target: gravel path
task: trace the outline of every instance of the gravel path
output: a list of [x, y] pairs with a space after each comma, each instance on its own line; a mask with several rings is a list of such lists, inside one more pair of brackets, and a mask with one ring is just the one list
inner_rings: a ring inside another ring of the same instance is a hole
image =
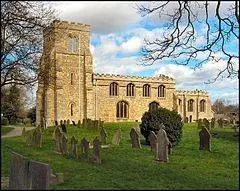
[[[21, 136], [22, 134], [22, 128], [18, 127], [16, 128], [15, 128], [11, 131], [5, 135], [1, 136], [1, 138], [12, 137]], [[25, 127], [26, 131], [28, 131], [35, 128], [36, 127]]]

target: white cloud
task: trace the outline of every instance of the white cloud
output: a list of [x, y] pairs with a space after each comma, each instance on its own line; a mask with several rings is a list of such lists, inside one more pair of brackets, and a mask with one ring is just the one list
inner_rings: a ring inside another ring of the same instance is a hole
[[131, 39], [126, 42], [122, 43], [122, 45], [121, 46], [124, 52], [128, 52], [131, 53], [139, 51], [140, 47], [141, 49], [142, 44], [142, 40], [138, 37], [132, 37]]

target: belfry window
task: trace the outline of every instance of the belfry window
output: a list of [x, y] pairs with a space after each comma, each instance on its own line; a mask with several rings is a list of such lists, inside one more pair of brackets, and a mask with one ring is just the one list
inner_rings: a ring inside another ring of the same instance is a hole
[[143, 86], [143, 97], [150, 97], [150, 85], [146, 84]]
[[69, 37], [68, 42], [68, 51], [71, 52], [77, 52], [78, 45], [78, 41], [76, 37]]
[[127, 96], [134, 96], [135, 95], [134, 88], [134, 84], [130, 83], [127, 85]]
[[116, 113], [116, 117], [119, 118], [128, 118], [128, 103], [124, 101], [121, 101], [117, 103]]
[[206, 101], [205, 100], [201, 100], [200, 103], [200, 112], [205, 112], [206, 105]]
[[158, 88], [158, 97], [165, 97], [165, 86], [164, 85], [160, 85]]
[[109, 91], [109, 95], [112, 96], [117, 96], [118, 94], [118, 84], [115, 82], [114, 82], [110, 84], [109, 89], [110, 87]]

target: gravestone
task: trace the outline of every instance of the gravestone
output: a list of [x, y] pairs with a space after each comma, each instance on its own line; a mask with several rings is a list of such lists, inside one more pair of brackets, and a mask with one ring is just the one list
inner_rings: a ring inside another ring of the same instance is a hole
[[68, 118], [67, 122], [67, 126], [71, 125], [70, 124], [70, 120]]
[[135, 129], [139, 136], [140, 138], [141, 132], [140, 127], [135, 127]]
[[22, 129], [22, 136], [25, 136], [26, 132], [26, 130], [24, 126]]
[[30, 161], [29, 163], [28, 178], [28, 189], [35, 190], [47, 190], [49, 189], [50, 179], [50, 175], [51, 169], [49, 165], [47, 164], [34, 161]]
[[138, 133], [136, 131], [134, 128], [132, 128], [130, 134], [132, 144], [132, 148], [141, 148], [141, 146]]
[[210, 125], [209, 121], [205, 118], [204, 117], [203, 122], [204, 126], [210, 131]]
[[62, 131], [62, 132], [67, 133], [66, 125], [64, 124], [61, 125]]
[[75, 121], [72, 121], [72, 123], [75, 127], [76, 125]]
[[64, 124], [63, 123], [63, 120], [60, 120], [60, 125]]
[[61, 151], [63, 155], [67, 155], [68, 153], [68, 146], [67, 148], [68, 145], [67, 144], [68, 140], [65, 134], [63, 133], [62, 132], [61, 143]]
[[150, 131], [150, 133], [148, 137], [149, 143], [150, 141], [151, 150], [155, 152], [156, 152], [157, 137], [155, 133], [152, 131]]
[[64, 119], [63, 124], [66, 125], [66, 120], [65, 121]]
[[199, 149], [202, 150], [207, 150], [211, 151], [211, 135], [207, 128], [203, 127], [201, 131], [199, 133], [200, 142], [200, 146]]
[[118, 129], [114, 135], [112, 140], [112, 144], [115, 145], [117, 145], [118, 146], [120, 141], [121, 135], [121, 129]]
[[55, 121], [55, 126], [58, 126], [58, 121]]
[[9, 181], [9, 190], [27, 190], [28, 188], [28, 164], [29, 160], [25, 157], [21, 155], [14, 152], [11, 152], [10, 172]]
[[77, 149], [77, 145], [78, 141], [75, 137], [76, 136], [72, 136], [71, 141], [71, 146], [72, 156], [74, 159], [78, 159]]
[[79, 119], [78, 121], [78, 127], [82, 126], [81, 125], [81, 121]]
[[55, 141], [55, 145], [56, 147], [55, 148], [57, 153], [60, 153], [61, 151], [61, 143], [62, 139], [61, 141], [62, 135], [62, 133], [59, 127], [58, 126], [55, 130], [55, 139], [54, 137]]
[[90, 147], [89, 143], [85, 138], [85, 136], [81, 141], [80, 146], [81, 150], [79, 151], [81, 151], [81, 155], [84, 160], [88, 160], [88, 159], [89, 145]]
[[99, 118], [99, 128], [103, 128], [104, 126], [104, 121], [101, 121]]
[[42, 133], [40, 128], [37, 128], [36, 131], [35, 137], [36, 135], [35, 140], [35, 147], [40, 148], [42, 147]]
[[37, 129], [34, 129], [32, 134], [31, 141], [31, 146], [36, 147], [37, 147], [37, 142], [38, 134]]
[[106, 143], [106, 139], [107, 135], [106, 132], [102, 127], [100, 133], [100, 138], [102, 145], [105, 145]]
[[160, 128], [160, 129], [157, 134], [157, 138], [156, 151], [156, 160], [160, 162], [168, 162], [168, 156], [169, 140], [165, 131], [163, 128]]
[[99, 163], [97, 164], [101, 164], [100, 152], [101, 148], [101, 141], [97, 138], [99, 137], [96, 137], [93, 142], [93, 154], [92, 159], [93, 161]]
[[28, 146], [32, 146], [32, 143], [33, 131], [29, 131], [25, 134], [26, 142], [27, 147]]

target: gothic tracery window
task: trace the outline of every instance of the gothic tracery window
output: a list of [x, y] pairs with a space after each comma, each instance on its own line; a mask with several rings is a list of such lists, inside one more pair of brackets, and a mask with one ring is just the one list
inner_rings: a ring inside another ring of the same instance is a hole
[[206, 105], [206, 101], [205, 100], [201, 100], [200, 103], [200, 112], [205, 112]]
[[134, 88], [134, 84], [130, 83], [127, 85], [127, 96], [134, 96], [135, 95]]
[[110, 84], [109, 89], [110, 87], [109, 91], [109, 95], [112, 96], [117, 96], [118, 94], [118, 84], [115, 82], [114, 82]]
[[188, 102], [188, 110], [189, 112], [193, 112], [193, 106], [194, 100], [192, 99], [191, 98]]
[[150, 97], [150, 85], [146, 84], [143, 86], [143, 97]]
[[164, 85], [160, 85], [158, 88], [158, 97], [165, 97], [165, 86]]
[[116, 113], [116, 117], [119, 118], [128, 118], [128, 109], [129, 107], [127, 102], [123, 101], [119, 101], [117, 104]]

